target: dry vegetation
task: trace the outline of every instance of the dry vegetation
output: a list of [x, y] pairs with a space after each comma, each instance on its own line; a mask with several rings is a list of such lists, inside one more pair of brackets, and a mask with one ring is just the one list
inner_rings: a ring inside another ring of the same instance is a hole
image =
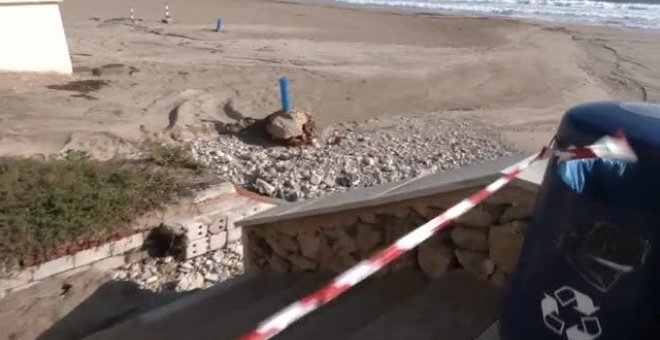
[[195, 187], [207, 183], [203, 175], [203, 168], [181, 149], [161, 146], [152, 148], [151, 162], [141, 162], [115, 161], [101, 162], [90, 159], [85, 152], [71, 151], [63, 158], [55, 160], [40, 160], [9, 158], [0, 158], [0, 267], [9, 268], [30, 263], [56, 254], [65, 253], [86, 243], [100, 239], [126, 229], [136, 217], [152, 209], [159, 207], [180, 195], [186, 194]]

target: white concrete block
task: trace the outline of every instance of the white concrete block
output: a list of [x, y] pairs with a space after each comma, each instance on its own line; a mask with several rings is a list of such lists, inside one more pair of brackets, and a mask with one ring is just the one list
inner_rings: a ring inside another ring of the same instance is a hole
[[195, 240], [207, 237], [208, 229], [207, 225], [196, 221], [190, 221], [182, 226], [186, 229], [185, 234], [186, 238], [190, 241]]
[[209, 236], [209, 251], [220, 249], [225, 247], [227, 243], [227, 233], [226, 231], [222, 231], [217, 234]]
[[81, 251], [73, 255], [74, 261], [74, 266], [77, 267], [84, 266], [92, 263], [112, 256], [111, 248], [109, 243], [97, 247]]
[[229, 244], [240, 241], [242, 236], [242, 228], [236, 228], [228, 230], [227, 237], [227, 244]]
[[209, 242], [208, 238], [202, 238], [197, 240], [191, 241], [186, 245], [186, 250], [184, 255], [186, 260], [187, 259], [191, 258], [207, 253], [209, 248]]
[[224, 215], [217, 217], [215, 220], [210, 223], [208, 227], [208, 231], [210, 235], [216, 235], [222, 232], [227, 230], [228, 216]]
[[227, 212], [228, 218], [227, 229], [231, 229], [236, 227], [235, 223], [245, 218], [269, 209], [275, 205], [266, 204], [252, 201], [248, 201], [243, 204], [239, 206], [233, 208]]
[[16, 1], [12, 2], [4, 1], [0, 3], [0, 44], [2, 52], [0, 56], [0, 71], [31, 72], [53, 72], [67, 74], [72, 74], [72, 66], [58, 4], [53, 1], [49, 3], [41, 1], [35, 1], [31, 3], [24, 1]]
[[227, 230], [229, 230], [236, 229], [237, 227], [235, 223], [243, 218], [239, 216], [241, 215], [230, 215], [229, 217], [228, 215], [227, 226]]
[[74, 256], [65, 256], [42, 264], [34, 267], [33, 266], [34, 270], [32, 276], [33, 280], [39, 280], [74, 268]]
[[145, 233], [139, 233], [132, 235], [110, 243], [111, 255], [120, 255], [135, 249], [139, 248], [143, 245], [145, 238]]

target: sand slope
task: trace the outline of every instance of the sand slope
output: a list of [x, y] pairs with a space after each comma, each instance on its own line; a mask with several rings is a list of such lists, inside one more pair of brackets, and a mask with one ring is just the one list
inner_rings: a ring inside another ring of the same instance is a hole
[[[464, 18], [302, 5], [254, 0], [207, 0], [169, 2], [175, 22], [169, 25], [159, 23], [164, 13], [161, 4], [147, 0], [134, 1], [68, 0], [61, 6], [76, 75], [72, 78], [5, 74], [0, 79], [0, 154], [51, 153], [65, 148], [92, 149], [99, 158], [133, 151], [137, 142], [146, 138], [172, 138], [185, 141], [197, 136], [213, 138], [215, 121], [229, 121], [244, 116], [263, 117], [278, 108], [277, 78], [285, 74], [292, 79], [295, 106], [316, 113], [321, 125], [386, 116], [433, 112], [458, 119], [478, 119], [502, 131], [506, 140], [523, 150], [535, 149], [549, 139], [562, 112], [572, 105], [595, 99], [660, 99], [660, 41], [656, 34], [604, 28], [528, 23], [502, 19]], [[96, 91], [82, 92], [53, 89], [48, 86], [89, 79], [108, 81]], [[224, 18], [226, 30], [223, 34], [212, 31], [217, 16]], [[141, 21], [132, 23], [124, 19], [131, 4]], [[100, 77], [92, 74], [93, 69], [103, 66]]]

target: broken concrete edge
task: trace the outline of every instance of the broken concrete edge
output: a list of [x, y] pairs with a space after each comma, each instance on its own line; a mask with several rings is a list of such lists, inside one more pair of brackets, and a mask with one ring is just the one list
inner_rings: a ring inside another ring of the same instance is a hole
[[[373, 207], [390, 203], [444, 193], [487, 184], [499, 177], [503, 171], [511, 165], [529, 157], [525, 155], [517, 154], [488, 162], [472, 165], [452, 171], [432, 174], [395, 183], [390, 183], [364, 188], [355, 189], [347, 192], [328, 195], [318, 198], [292, 203], [278, 205], [278, 207], [238, 222], [240, 226], [249, 226], [300, 218], [314, 215], [329, 214], [344, 210]], [[535, 190], [541, 183], [546, 163], [545, 161], [539, 161], [532, 166], [511, 183], [511, 185]]]
[[286, 201], [278, 199], [269, 198], [244, 189], [239, 187], [235, 187], [235, 193], [246, 198], [257, 201], [267, 204], [278, 205]]
[[[191, 227], [186, 230], [187, 236], [191, 239], [186, 246], [186, 258], [198, 256], [210, 251], [223, 248], [230, 244], [241, 241], [242, 236], [241, 229], [235, 226], [235, 221], [251, 215], [274, 207], [276, 204], [266, 198], [257, 198], [255, 193], [251, 195], [242, 193], [232, 183], [224, 183], [212, 186], [187, 198], [185, 204], [193, 202], [197, 208], [206, 203], [219, 203], [215, 200], [229, 196], [247, 201], [237, 206], [232, 205], [226, 206], [222, 209], [211, 209], [209, 212], [187, 217], [175, 216], [167, 222], [166, 217], [162, 216], [149, 227], [134, 228], [132, 235], [50, 260], [39, 264], [23, 268], [0, 279], [0, 295], [23, 289], [50, 277], [92, 267], [101, 268], [105, 270], [117, 268], [140, 260], [145, 256], [132, 256], [141, 250], [150, 232], [164, 223], [181, 223], [185, 227]], [[208, 220], [210, 224], [216, 215], [220, 215], [226, 220], [227, 226], [222, 240], [218, 239], [213, 244], [209, 230], [209, 225], [203, 222]], [[198, 209], [186, 212], [193, 215]]]
[[[238, 205], [226, 211], [221, 219], [222, 223], [211, 220], [204, 221], [201, 217], [196, 219], [186, 226], [187, 231], [196, 230], [198, 232], [187, 233], [186, 244], [182, 254], [184, 259], [190, 259], [204, 254], [208, 252], [224, 248], [233, 243], [242, 242], [243, 235], [242, 228], [236, 225], [236, 221], [251, 215], [273, 208], [274, 205], [264, 203], [240, 196], [240, 199], [245, 199], [249, 204]], [[198, 230], [205, 230], [206, 232], [200, 235]]]
[[213, 185], [197, 193], [193, 194], [192, 199], [193, 203], [198, 204], [224, 195], [236, 193], [237, 189], [236, 186], [229, 182], [224, 182], [219, 184]]

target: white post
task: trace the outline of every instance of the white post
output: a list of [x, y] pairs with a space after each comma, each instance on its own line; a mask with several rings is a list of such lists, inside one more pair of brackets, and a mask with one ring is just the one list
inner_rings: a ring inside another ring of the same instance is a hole
[[172, 20], [169, 9], [169, 5], [167, 2], [165, 5], [165, 18], [161, 21], [164, 23], [170, 23]]

